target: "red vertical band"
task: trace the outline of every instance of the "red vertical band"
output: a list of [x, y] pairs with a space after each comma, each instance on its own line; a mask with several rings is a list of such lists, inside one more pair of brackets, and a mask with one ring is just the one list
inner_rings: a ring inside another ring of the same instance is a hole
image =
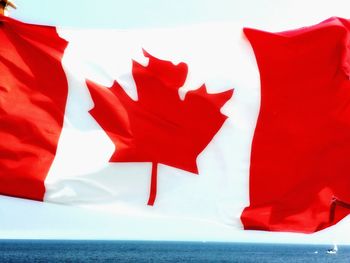
[[67, 42], [60, 38], [54, 27], [32, 25], [19, 22], [1, 15], [0, 20], [0, 133], [0, 194], [33, 199], [42, 200], [45, 192], [44, 181], [55, 156], [58, 141], [63, 123], [64, 113], [68, 89], [66, 77], [62, 67], [61, 61]]
[[312, 27], [283, 33], [273, 34], [249, 29], [245, 29], [245, 33], [249, 39], [256, 55], [261, 77], [261, 106], [252, 146], [250, 174], [250, 206], [245, 209], [241, 218], [245, 228], [279, 231], [313, 232], [329, 226], [339, 221], [350, 212], [350, 210], [343, 207], [335, 209], [334, 222], [329, 222], [333, 195], [347, 202], [350, 201], [350, 84], [348, 74], [350, 60], [348, 56], [349, 22], [343, 19], [334, 18]]

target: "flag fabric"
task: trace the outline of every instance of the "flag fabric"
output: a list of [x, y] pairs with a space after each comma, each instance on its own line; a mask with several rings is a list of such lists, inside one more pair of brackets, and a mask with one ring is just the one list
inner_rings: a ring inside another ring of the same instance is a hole
[[0, 79], [0, 194], [54, 203], [86, 206], [112, 210], [119, 214], [210, 220], [243, 228], [274, 231], [314, 232], [335, 224], [348, 214], [350, 201], [347, 157], [350, 150], [347, 130], [350, 123], [348, 106], [349, 64], [348, 49], [349, 23], [346, 19], [332, 18], [314, 26], [281, 33], [269, 33], [229, 24], [210, 24], [169, 29], [139, 30], [68, 29], [28, 24], [1, 16]]
[[343, 204], [350, 201], [349, 189], [350, 185], [350, 167], [347, 157], [350, 153], [350, 97], [349, 36], [350, 22], [344, 19], [333, 18], [313, 27], [275, 34], [271, 34], [245, 28], [245, 33], [253, 46], [259, 67], [261, 82], [261, 106], [253, 140], [250, 170], [250, 206], [244, 210], [242, 217], [245, 227], [249, 229], [283, 230], [309, 232], [313, 232], [329, 226], [340, 220], [349, 213], [349, 207]]
[[54, 159], [62, 127], [68, 90], [67, 82], [61, 61], [67, 42], [58, 36], [54, 28], [41, 26], [27, 25], [2, 16], [0, 23], [1, 58], [0, 70], [1, 74], [0, 119], [0, 136], [1, 140], [0, 151], [0, 169], [1, 177], [0, 190], [2, 194], [28, 198], [42, 201], [45, 191], [44, 182]]

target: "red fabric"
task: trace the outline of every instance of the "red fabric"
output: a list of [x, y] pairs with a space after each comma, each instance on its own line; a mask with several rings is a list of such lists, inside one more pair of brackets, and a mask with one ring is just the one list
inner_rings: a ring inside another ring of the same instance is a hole
[[261, 106], [252, 146], [250, 174], [250, 206], [245, 209], [241, 218], [245, 228], [262, 230], [304, 232], [308, 233], [323, 229], [337, 222], [347, 215], [350, 211], [346, 206], [338, 206], [334, 211], [334, 216], [330, 215], [334, 197], [338, 198], [346, 203], [350, 203], [350, 125], [349, 38], [350, 22], [344, 19], [332, 18], [315, 26], [276, 34], [249, 29], [243, 30], [253, 46], [259, 68], [261, 81]]
[[221, 127], [227, 117], [220, 112], [220, 108], [232, 97], [233, 90], [212, 94], [208, 94], [204, 85], [200, 88], [187, 93], [183, 102], [179, 96], [178, 91], [183, 85], [187, 77], [187, 65], [183, 63], [175, 65], [169, 61], [160, 60], [146, 53], [144, 55], [150, 59], [147, 68], [134, 61], [132, 72], [138, 90], [138, 101], [133, 101], [116, 81], [111, 88], [103, 87], [90, 81], [86, 81], [95, 105], [91, 111], [92, 115], [116, 145], [116, 150], [110, 160], [112, 162], [152, 162], [152, 179], [150, 196], [148, 204], [152, 206], [155, 200], [157, 165], [159, 163], [164, 164], [198, 174], [196, 158], [201, 153]]
[[61, 63], [62, 56], [67, 43], [59, 37], [54, 27], [39, 26], [22, 23], [6, 17], [0, 16], [0, 137], [0, 190], [1, 194], [38, 200], [42, 200], [45, 192], [44, 181], [55, 155], [58, 140], [62, 127], [67, 94], [67, 81]]

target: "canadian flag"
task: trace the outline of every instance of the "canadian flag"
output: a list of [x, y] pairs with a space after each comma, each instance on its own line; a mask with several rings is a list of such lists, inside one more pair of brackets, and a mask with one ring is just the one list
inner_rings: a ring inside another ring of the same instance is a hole
[[173, 29], [141, 30], [99, 30], [65, 29], [24, 23], [2, 16], [0, 27], [0, 194], [54, 203], [108, 207], [125, 214], [193, 218], [216, 221], [250, 229], [311, 233], [328, 227], [343, 219], [350, 211], [350, 93], [349, 20], [332, 18], [314, 26], [280, 33], [269, 33], [228, 24], [192, 26]]

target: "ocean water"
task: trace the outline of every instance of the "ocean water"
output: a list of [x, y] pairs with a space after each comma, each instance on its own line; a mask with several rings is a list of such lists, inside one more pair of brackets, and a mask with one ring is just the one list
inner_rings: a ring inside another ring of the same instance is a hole
[[0, 240], [0, 263], [15, 262], [128, 262], [257, 262], [261, 263], [266, 262], [270, 263], [277, 262], [305, 262], [310, 263], [315, 262], [319, 263], [326, 262], [350, 262], [350, 246], [339, 246], [339, 250], [337, 254], [331, 255], [326, 253], [328, 246], [320, 245], [296, 245], [237, 243], [206, 243], [184, 242], [148, 242], [126, 241], [53, 241], [25, 240]]

